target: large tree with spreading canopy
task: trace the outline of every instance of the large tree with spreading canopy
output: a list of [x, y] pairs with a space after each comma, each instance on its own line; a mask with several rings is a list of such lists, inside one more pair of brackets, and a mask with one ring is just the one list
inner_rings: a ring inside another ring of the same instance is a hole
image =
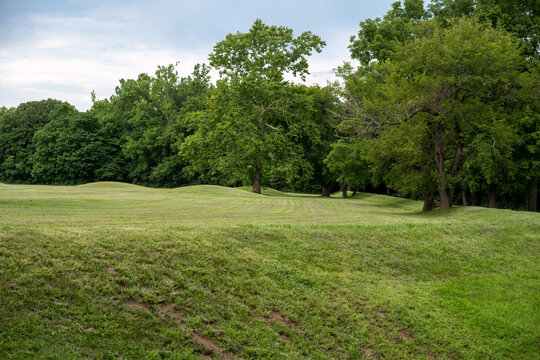
[[308, 72], [307, 58], [313, 51], [320, 52], [325, 44], [319, 37], [308, 31], [294, 37], [292, 29], [281, 26], [270, 26], [257, 19], [248, 32], [227, 35], [226, 39], [216, 44], [209, 57], [211, 66], [219, 70], [222, 77], [218, 82], [216, 94], [210, 98], [209, 110], [194, 115], [193, 125], [197, 130], [181, 145], [181, 153], [190, 161], [192, 170], [196, 172], [218, 172], [226, 174], [230, 181], [252, 181], [254, 193], [260, 193], [262, 180], [265, 173], [276, 171], [286, 172], [288, 177], [293, 178], [300, 168], [308, 165], [306, 161], [302, 161], [300, 146], [293, 141], [300, 130], [299, 122], [304, 121], [297, 111], [298, 103], [309, 101], [302, 93], [292, 90], [285, 78], [286, 73], [304, 79]]

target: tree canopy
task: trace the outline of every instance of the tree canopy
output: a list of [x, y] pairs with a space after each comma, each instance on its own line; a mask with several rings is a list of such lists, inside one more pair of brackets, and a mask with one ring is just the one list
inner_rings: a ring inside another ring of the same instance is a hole
[[44, 127], [50, 120], [50, 113], [59, 105], [64, 103], [58, 100], [49, 99], [40, 101], [33, 101], [21, 104], [17, 108], [9, 109], [3, 108], [0, 112], [0, 180], [8, 182], [33, 182], [31, 174], [33, 164], [31, 158], [35, 151], [35, 146], [32, 140], [35, 132]]
[[33, 164], [32, 175], [38, 183], [65, 184], [76, 184], [93, 181], [96, 177], [96, 172], [102, 166], [105, 155], [97, 119], [88, 113], [80, 113], [73, 107], [63, 103], [50, 114], [51, 121], [41, 129], [36, 132], [33, 139], [36, 149], [32, 157]]

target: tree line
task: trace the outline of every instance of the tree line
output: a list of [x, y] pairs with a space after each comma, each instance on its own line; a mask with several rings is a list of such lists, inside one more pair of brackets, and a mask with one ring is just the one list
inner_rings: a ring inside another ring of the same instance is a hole
[[[300, 85], [286, 80], [287, 74], [303, 80], [308, 73], [307, 58], [314, 52], [321, 52], [326, 44], [320, 37], [308, 31], [295, 37], [291, 28], [267, 25], [257, 19], [248, 32], [231, 34], [213, 47], [208, 64], [197, 64], [189, 76], [179, 77], [176, 64], [158, 67], [154, 75], [142, 74], [135, 79], [122, 79], [111, 97], [98, 101], [92, 92], [92, 109], [82, 113], [66, 102], [51, 99], [24, 103], [15, 108], [0, 108], [0, 181], [10, 183], [71, 184], [109, 180], [168, 187], [205, 183], [233, 186], [249, 185], [259, 194], [263, 185], [288, 191], [320, 192], [324, 197], [337, 190], [372, 191], [424, 200], [424, 211], [431, 211], [437, 202], [443, 211], [457, 204], [537, 210], [537, 181], [540, 176], [539, 53], [539, 10], [534, 1], [440, 0], [425, 5], [422, 0], [396, 2], [384, 17], [362, 21], [358, 33], [350, 38], [349, 52], [359, 65], [345, 63], [335, 70], [342, 80], [324, 87]], [[219, 80], [212, 82], [209, 75], [212, 67], [220, 72]]]

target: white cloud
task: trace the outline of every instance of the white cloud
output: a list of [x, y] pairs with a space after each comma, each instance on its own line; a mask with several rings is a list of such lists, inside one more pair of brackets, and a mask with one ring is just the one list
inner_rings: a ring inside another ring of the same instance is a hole
[[[111, 96], [120, 78], [133, 78], [143, 72], [154, 73], [158, 65], [166, 65], [180, 61], [179, 72], [183, 75], [190, 73], [197, 62], [204, 62], [208, 54], [184, 52], [177, 50], [164, 48], [156, 44], [137, 42], [136, 39], [118, 37], [114, 41], [115, 34], [126, 31], [128, 18], [119, 21], [94, 19], [87, 17], [38, 16], [32, 18], [32, 23], [42, 30], [34, 33], [33, 37], [21, 42], [15, 42], [7, 45], [0, 54], [0, 95], [1, 105], [14, 106], [21, 102], [51, 97], [70, 102], [83, 111], [91, 106], [90, 93], [94, 89], [100, 98]], [[20, 92], [20, 97], [12, 93], [14, 90]]]
[[[204, 44], [191, 39], [190, 46], [183, 42], [182, 34], [192, 38], [198, 29], [190, 29], [184, 33], [179, 32], [178, 41], [184, 48], [171, 44], [170, 34], [162, 42], [159, 31], [160, 24], [141, 24], [141, 17], [128, 11], [112, 8], [110, 12], [97, 12], [80, 16], [67, 16], [60, 13], [28, 16], [31, 30], [19, 41], [4, 44], [0, 52], [0, 106], [15, 106], [22, 102], [52, 97], [72, 103], [80, 110], [86, 110], [91, 106], [90, 93], [94, 89], [99, 99], [111, 96], [120, 78], [134, 78], [141, 73], [154, 73], [158, 65], [166, 65], [180, 61], [178, 69], [181, 76], [189, 75], [196, 63], [205, 62], [214, 44], [223, 38], [216, 39], [213, 43]], [[334, 81], [335, 77], [332, 70], [341, 64], [348, 56], [347, 46], [349, 37], [353, 32], [336, 31], [322, 36], [328, 45], [321, 54], [314, 54], [309, 60], [311, 74], [306, 79], [306, 83], [324, 85], [329, 81]], [[236, 31], [234, 24], [230, 31]], [[215, 80], [217, 74], [212, 72]]]
[[[59, 56], [47, 52], [41, 55], [16, 57], [0, 63], [0, 85], [20, 86], [33, 89], [34, 94], [38, 95], [40, 88], [42, 93], [41, 98], [53, 97], [73, 103], [81, 110], [89, 108], [91, 104], [89, 95], [91, 90], [95, 90], [99, 98], [111, 96], [120, 78], [134, 78], [141, 72], [154, 73], [158, 65], [166, 65], [180, 61], [179, 72], [183, 75], [189, 74], [196, 63], [205, 60], [206, 55], [198, 54], [188, 54], [164, 50], [146, 50], [134, 49], [132, 50], [110, 51], [91, 56], [85, 56], [85, 54], [74, 53], [69, 56]], [[70, 87], [77, 85], [79, 93], [72, 93], [59, 90], [61, 86]], [[86, 99], [81, 98], [85, 93]]]

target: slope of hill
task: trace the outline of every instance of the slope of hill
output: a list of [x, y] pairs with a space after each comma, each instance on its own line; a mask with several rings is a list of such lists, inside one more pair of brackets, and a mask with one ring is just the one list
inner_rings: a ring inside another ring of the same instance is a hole
[[172, 189], [152, 189], [115, 183], [97, 183], [77, 187], [55, 186], [0, 185], [0, 358], [117, 359], [263, 358], [372, 359], [391, 358], [414, 359], [467, 359], [490, 358], [534, 359], [539, 357], [540, 214], [470, 207], [458, 208], [446, 213], [420, 214], [421, 202], [363, 193], [353, 199], [282, 195], [263, 196], [236, 189], [207, 185]]

